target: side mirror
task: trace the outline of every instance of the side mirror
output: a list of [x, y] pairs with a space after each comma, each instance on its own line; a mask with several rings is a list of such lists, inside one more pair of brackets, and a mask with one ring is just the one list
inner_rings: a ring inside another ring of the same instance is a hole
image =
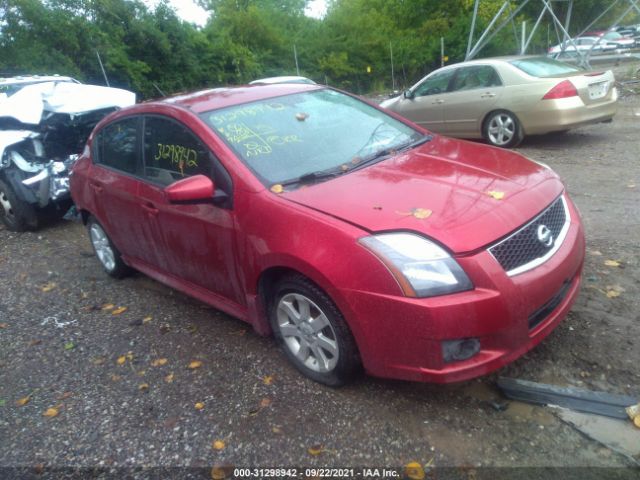
[[408, 89], [403, 92], [404, 99], [413, 99], [414, 97], [414, 93], [409, 89]]
[[186, 203], [209, 202], [213, 200], [215, 189], [213, 181], [209, 178], [203, 175], [199, 174], [178, 181], [166, 187], [164, 190], [170, 203]]

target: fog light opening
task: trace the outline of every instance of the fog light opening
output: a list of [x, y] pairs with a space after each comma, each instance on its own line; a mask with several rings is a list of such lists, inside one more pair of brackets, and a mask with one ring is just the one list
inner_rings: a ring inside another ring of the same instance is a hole
[[480, 352], [480, 340], [476, 338], [465, 338], [467, 339], [448, 340], [442, 342], [442, 352], [445, 363], [467, 360]]

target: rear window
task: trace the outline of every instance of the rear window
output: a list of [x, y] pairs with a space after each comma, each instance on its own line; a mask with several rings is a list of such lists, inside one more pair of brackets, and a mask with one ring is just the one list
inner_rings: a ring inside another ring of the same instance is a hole
[[531, 76], [538, 77], [551, 77], [560, 75], [569, 74], [581, 71], [580, 68], [553, 59], [542, 57], [537, 57], [533, 58], [530, 58], [514, 60], [510, 61], [509, 63]]

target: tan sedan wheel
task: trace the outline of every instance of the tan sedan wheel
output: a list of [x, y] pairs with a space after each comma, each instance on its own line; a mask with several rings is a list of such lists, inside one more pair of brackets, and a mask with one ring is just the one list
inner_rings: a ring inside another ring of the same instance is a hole
[[506, 111], [496, 111], [489, 114], [484, 123], [483, 134], [486, 141], [492, 145], [499, 147], [508, 148], [515, 147], [522, 141], [523, 137], [522, 130], [518, 120], [513, 113]]

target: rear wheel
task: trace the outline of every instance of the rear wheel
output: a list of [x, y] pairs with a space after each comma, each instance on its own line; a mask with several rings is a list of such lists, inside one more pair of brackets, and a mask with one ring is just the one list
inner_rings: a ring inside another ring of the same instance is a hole
[[129, 274], [132, 270], [122, 260], [121, 255], [117, 248], [115, 247], [103, 228], [93, 216], [88, 218], [87, 227], [93, 248], [97, 256], [105, 271], [111, 276], [115, 278], [121, 278]]
[[306, 376], [318, 382], [332, 386], [340, 386], [352, 379], [359, 369], [360, 361], [355, 342], [351, 333], [340, 312], [327, 295], [314, 284], [301, 275], [291, 275], [279, 282], [274, 289], [274, 295], [269, 314], [272, 327], [276, 340], [294, 366]]
[[490, 113], [485, 120], [483, 127], [483, 136], [487, 142], [494, 146], [505, 148], [511, 148], [516, 146], [523, 140], [523, 132], [517, 117], [511, 112], [505, 110], [501, 110]]
[[18, 198], [12, 188], [0, 179], [0, 218], [2, 222], [10, 231], [21, 232], [30, 229], [36, 229], [38, 224], [38, 219], [36, 211], [34, 207]]

